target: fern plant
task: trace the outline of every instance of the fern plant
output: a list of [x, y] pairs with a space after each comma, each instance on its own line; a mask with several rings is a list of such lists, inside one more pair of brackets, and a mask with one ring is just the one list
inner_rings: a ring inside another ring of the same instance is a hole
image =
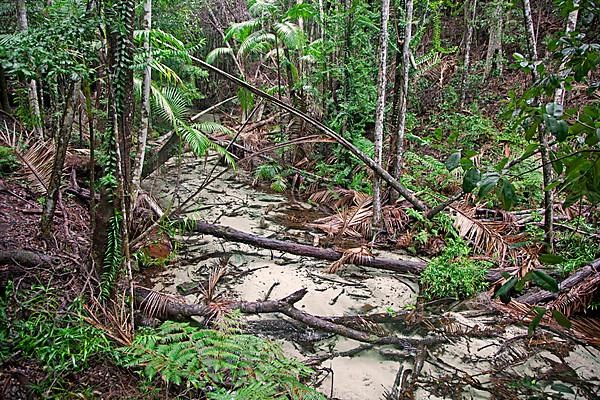
[[188, 386], [201, 391], [210, 399], [293, 399], [308, 398], [323, 399], [323, 397], [299, 381], [309, 376], [314, 372], [299, 362], [286, 358], [277, 345], [254, 336], [236, 333], [232, 330], [217, 330], [201, 329], [187, 323], [165, 322], [155, 330], [146, 330], [139, 334], [131, 346], [120, 349], [121, 354], [120, 361], [124, 366], [140, 368], [140, 373], [150, 380], [159, 377], [167, 384]]

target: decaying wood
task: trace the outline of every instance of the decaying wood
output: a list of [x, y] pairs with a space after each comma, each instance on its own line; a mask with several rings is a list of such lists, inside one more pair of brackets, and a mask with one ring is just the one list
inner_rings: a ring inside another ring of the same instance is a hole
[[[301, 289], [281, 299], [253, 302], [244, 301], [234, 302], [219, 306], [219, 310], [237, 310], [245, 314], [280, 313], [285, 315], [312, 328], [337, 334], [363, 343], [396, 345], [411, 351], [415, 350], [417, 345], [425, 342], [430, 343], [438, 342], [438, 338], [431, 338], [420, 340], [401, 338], [393, 335], [385, 336], [378, 336], [374, 334], [357, 330], [331, 321], [325, 318], [313, 315], [298, 309], [293, 306], [307, 294], [307, 289]], [[215, 315], [215, 308], [209, 305], [191, 304], [176, 300], [171, 296], [165, 296], [158, 308], [162, 311], [156, 316], [162, 319], [186, 320], [192, 317], [203, 317], [210, 318]], [[148, 298], [157, 296], [157, 292], [141, 287], [135, 287], [135, 300], [140, 308], [147, 307], [148, 303], [157, 303], [156, 299], [149, 302]]]
[[14, 250], [0, 250], [0, 264], [12, 264], [21, 265], [27, 267], [33, 267], [46, 265], [51, 266], [60, 264], [60, 259], [56, 257], [51, 256], [38, 252], [22, 249], [16, 249]]
[[[263, 248], [281, 251], [297, 255], [314, 257], [331, 261], [335, 261], [339, 260], [343, 257], [344, 253], [330, 248], [322, 248], [293, 242], [267, 238], [233, 229], [229, 227], [211, 224], [201, 221], [197, 221], [192, 223], [186, 223], [186, 229], [197, 233], [206, 234], [228, 240], [244, 243]], [[420, 261], [398, 260], [375, 257], [365, 257], [356, 258], [354, 261], [358, 265], [397, 272], [419, 274], [425, 267], [425, 263]]]
[[555, 300], [558, 296], [567, 292], [577, 285], [585, 280], [591, 279], [592, 276], [600, 274], [600, 258], [593, 261], [589, 264], [573, 273], [559, 284], [559, 292], [556, 293], [543, 290], [528, 293], [516, 299], [519, 302], [530, 305], [535, 304], [546, 303], [550, 301]]

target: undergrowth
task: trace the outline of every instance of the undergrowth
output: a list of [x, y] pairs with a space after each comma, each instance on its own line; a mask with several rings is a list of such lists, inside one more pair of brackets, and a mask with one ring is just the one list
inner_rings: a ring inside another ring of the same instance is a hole
[[425, 297], [429, 299], [451, 297], [462, 299], [470, 297], [486, 288], [486, 273], [491, 263], [484, 261], [470, 259], [469, 256], [472, 250], [460, 239], [447, 239], [448, 245], [441, 256], [432, 259], [420, 276], [420, 281]]
[[241, 334], [231, 327], [214, 330], [197, 328], [188, 323], [166, 322], [154, 330], [144, 330], [138, 334], [132, 346], [120, 349], [121, 355], [121, 363], [126, 366], [138, 368], [141, 375], [151, 381], [158, 377], [166, 384], [195, 389], [205, 394], [208, 399], [325, 399], [322, 395], [300, 382], [301, 379], [311, 376], [313, 371], [299, 362], [285, 357], [279, 347], [275, 344], [252, 335]]

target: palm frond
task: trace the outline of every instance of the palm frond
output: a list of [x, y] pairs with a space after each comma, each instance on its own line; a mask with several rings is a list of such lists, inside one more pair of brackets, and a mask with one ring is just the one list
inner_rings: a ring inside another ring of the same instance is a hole
[[181, 123], [176, 128], [176, 132], [190, 147], [197, 156], [204, 156], [209, 149], [224, 157], [225, 161], [235, 169], [235, 161], [232, 154], [227, 151], [226, 149], [209, 139], [204, 132], [215, 132], [217, 127], [218, 126], [227, 129], [217, 124], [210, 122], [203, 122], [190, 125]]
[[225, 33], [224, 41], [226, 42], [233, 38], [242, 41], [253, 31], [260, 26], [260, 21], [257, 19], [252, 19], [250, 20], [244, 21], [237, 23], [233, 23]]
[[290, 49], [297, 49], [301, 47], [306, 42], [305, 38], [304, 33], [297, 24], [287, 21], [288, 22], [276, 23], [274, 25], [274, 29], [278, 36], [285, 45]]
[[563, 293], [556, 299], [549, 304], [547, 308], [556, 309], [568, 317], [576, 313], [585, 311], [600, 291], [600, 274], [596, 274], [593, 277], [583, 280], [567, 291]]
[[206, 57], [206, 62], [210, 64], [212, 64], [218, 59], [223, 57], [227, 55], [229, 55], [233, 57], [234, 55], [233, 49], [228, 47], [218, 47], [209, 52], [207, 56]]
[[532, 257], [523, 247], [515, 247], [515, 243], [525, 239], [524, 236], [507, 234], [515, 223], [508, 221], [483, 221], [476, 218], [477, 209], [463, 203], [453, 207], [456, 212], [454, 222], [454, 226], [462, 238], [470, 241], [473, 245], [475, 249], [489, 256], [496, 256], [501, 264], [510, 259], [516, 264]]
[[355, 248], [345, 249], [343, 252], [342, 257], [331, 264], [328, 269], [327, 272], [332, 274], [336, 273], [346, 264], [351, 264], [360, 263], [366, 259], [369, 259], [373, 257], [369, 249], [365, 246], [361, 246]]
[[262, 31], [258, 31], [249, 35], [240, 45], [238, 52], [238, 57], [242, 57], [250, 54], [265, 53], [269, 51], [274, 43], [276, 39], [274, 34]]
[[[153, 114], [174, 126], [183, 121], [187, 115], [190, 102], [182, 92], [176, 87], [170, 86], [160, 87], [153, 83], [151, 86], [151, 103]], [[140, 79], [134, 79], [135, 90], [141, 94], [142, 83]]]
[[145, 288], [149, 293], [140, 304], [140, 308], [142, 312], [150, 318], [158, 317], [162, 317], [166, 316], [167, 306], [172, 303], [185, 304], [185, 300], [179, 297], [172, 295], [152, 290], [152, 289]]
[[14, 153], [23, 166], [18, 173], [29, 182], [34, 192], [38, 194], [46, 194], [50, 180], [54, 158], [55, 150], [53, 140], [41, 141], [31, 138], [27, 138], [17, 132], [15, 127], [11, 130], [5, 122], [4, 129], [0, 129], [0, 140], [13, 149]]

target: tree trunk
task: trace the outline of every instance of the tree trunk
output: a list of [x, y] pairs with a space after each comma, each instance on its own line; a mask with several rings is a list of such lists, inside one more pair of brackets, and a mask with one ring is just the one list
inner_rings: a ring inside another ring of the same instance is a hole
[[404, 142], [406, 123], [407, 104], [409, 84], [410, 60], [410, 44], [412, 37], [413, 0], [406, 0], [406, 15], [404, 39], [402, 54], [402, 88], [399, 106], [399, 117], [398, 128], [396, 136], [395, 161], [393, 171], [393, 175], [396, 179], [400, 179], [404, 147]]
[[473, 34], [476, 14], [477, 0], [470, 0], [472, 1], [465, 4], [465, 15], [467, 22], [467, 30], [465, 42], [465, 51], [461, 83], [460, 102], [460, 109], [463, 110], [466, 97], [466, 86], [470, 68], [470, 57]]
[[145, 52], [148, 54], [146, 61], [147, 64], [144, 71], [142, 95], [141, 125], [138, 140], [137, 156], [136, 157], [132, 174], [132, 186], [131, 201], [134, 206], [139, 192], [141, 188], [142, 170], [144, 166], [145, 154], [147, 139], [150, 127], [150, 102], [151, 80], [151, 68], [150, 64], [152, 59], [150, 42], [149, 37], [152, 24], [152, 0], [144, 0], [144, 30], [146, 34], [143, 47]]
[[[565, 36], [569, 36], [575, 29], [577, 25], [578, 16], [579, 8], [579, 0], [574, 0], [572, 5], [576, 8], [569, 13], [566, 27], [565, 32]], [[561, 82], [560, 87], [556, 89], [554, 97], [554, 103], [558, 105], [564, 106], [564, 97], [565, 93], [564, 86], [564, 82]], [[564, 71], [565, 65], [562, 63], [559, 69], [559, 75]]]
[[60, 187], [62, 179], [65, 158], [71, 135], [75, 112], [76, 103], [79, 98], [80, 88], [80, 84], [78, 80], [72, 86], [72, 93], [66, 100], [65, 107], [59, 132], [54, 139], [56, 148], [51, 175], [48, 187], [48, 191], [45, 204], [41, 218], [40, 226], [40, 230], [43, 237], [49, 238], [51, 233], [56, 206], [59, 198]]
[[[383, 165], [383, 144], [386, 96], [387, 76], [388, 29], [388, 25], [390, 9], [390, 0], [382, 0], [382, 14], [380, 40], [378, 81], [377, 90], [377, 100], [375, 122], [374, 145], [374, 162], [381, 166]], [[379, 176], [375, 174], [373, 181], [373, 224], [377, 227], [381, 222], [382, 217], [381, 198], [381, 180]]]
[[490, 28], [490, 30], [484, 72], [484, 79], [491, 73], [493, 64], [495, 58], [495, 62], [500, 74], [502, 74], [503, 53], [502, 52], [502, 29], [504, 14], [504, 1], [498, 0], [496, 4], [496, 7], [494, 15], [493, 24]]
[[[229, 227], [211, 224], [200, 221], [190, 223], [185, 223], [186, 229], [195, 233], [206, 234], [232, 241], [244, 243], [263, 248], [281, 251], [293, 254], [312, 257], [332, 261], [337, 261], [343, 256], [342, 252], [329, 248], [322, 248], [293, 242], [267, 238], [236, 230]], [[425, 267], [425, 263], [417, 261], [387, 259], [374, 257], [361, 257], [356, 260], [357, 265], [361, 265], [391, 271], [417, 274]]]
[[380, 165], [346, 139], [314, 118], [300, 111], [293, 107], [238, 78], [208, 63], [193, 56], [190, 58], [206, 69], [216, 73], [241, 87], [245, 88], [252, 93], [267, 100], [272, 103], [302, 119], [333, 139], [347, 149], [376, 174], [378, 174], [384, 181], [398, 192], [419, 211], [428, 211], [429, 207], [405, 187]]
[[5, 74], [2, 65], [0, 65], [0, 108], [5, 112], [9, 114], [11, 113], [11, 108], [9, 103], [8, 94], [8, 87]]
[[[27, 83], [28, 87], [28, 95], [30, 111], [35, 119], [34, 128], [36, 134], [39, 139], [44, 139], [43, 130], [43, 123], [40, 108], [37, 89], [37, 83], [35, 79], [32, 79]], [[26, 0], [16, 0], [17, 20], [17, 24], [19, 31], [24, 32], [28, 30], [28, 23], [26, 5]]]
[[[552, 166], [550, 159], [550, 149], [548, 143], [548, 139], [544, 125], [539, 127], [538, 137], [540, 144], [540, 151], [542, 163], [544, 200], [544, 224], [546, 251], [553, 252], [554, 231], [553, 228], [553, 204], [554, 198], [552, 189], [546, 189], [551, 184], [553, 175]], [[538, 61], [537, 44], [530, 3], [530, 0], [523, 0], [524, 17], [526, 26], [527, 38], [530, 57], [533, 63]], [[540, 75], [534, 67], [532, 73], [534, 80], [537, 81]]]

